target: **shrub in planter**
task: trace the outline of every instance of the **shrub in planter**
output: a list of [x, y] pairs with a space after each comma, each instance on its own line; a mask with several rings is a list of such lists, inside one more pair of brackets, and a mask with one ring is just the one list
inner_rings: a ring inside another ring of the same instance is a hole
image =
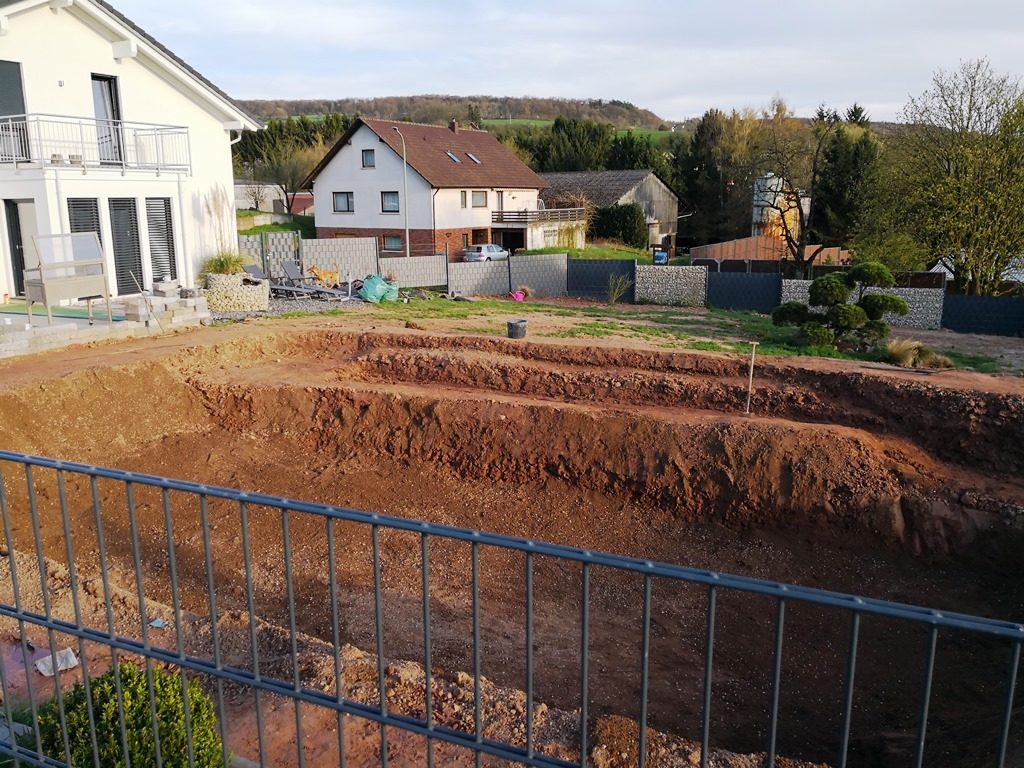
[[[154, 734], [146, 672], [133, 664], [123, 661], [119, 667], [129, 758], [132, 766], [156, 766]], [[189, 765], [182, 680], [179, 674], [153, 668], [153, 683], [161, 750], [162, 765], [168, 768], [185, 768]], [[126, 767], [123, 752], [115, 674], [113, 669], [89, 681], [100, 764], [114, 768]], [[188, 699], [192, 742], [196, 766], [223, 768], [224, 764], [217, 718], [213, 704], [194, 679], [188, 682]], [[85, 687], [78, 682], [70, 691], [64, 693], [63, 700], [73, 766], [90, 766], [94, 764]], [[63, 743], [57, 702], [55, 698], [39, 709], [39, 723], [44, 753], [57, 760], [64, 761]]]
[[206, 279], [209, 275], [235, 275], [244, 273], [243, 267], [248, 263], [247, 259], [240, 254], [228, 252], [221, 252], [205, 260], [198, 277], [201, 281]]

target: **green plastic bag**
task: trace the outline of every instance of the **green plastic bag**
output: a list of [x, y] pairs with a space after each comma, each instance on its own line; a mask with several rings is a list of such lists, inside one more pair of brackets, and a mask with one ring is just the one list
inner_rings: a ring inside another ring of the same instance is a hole
[[399, 285], [397, 281], [394, 282], [386, 282], [387, 290], [381, 300], [384, 301], [399, 301]]
[[377, 303], [384, 299], [390, 288], [389, 284], [383, 278], [378, 275], [373, 275], [365, 278], [362, 287], [359, 292], [360, 297], [365, 301]]

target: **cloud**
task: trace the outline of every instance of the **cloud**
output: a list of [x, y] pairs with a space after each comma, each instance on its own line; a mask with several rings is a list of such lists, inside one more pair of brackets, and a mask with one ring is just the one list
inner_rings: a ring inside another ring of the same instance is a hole
[[625, 3], [602, 0], [522, 0], [514, 4], [499, 0], [454, 0], [442, 3], [382, 0], [374, 4], [321, 0], [285, 4], [272, 0], [179, 0], [170, 14], [165, 5], [133, 0], [115, 0], [120, 9], [233, 95], [248, 98], [342, 98], [430, 93], [551, 96], [629, 100], [671, 119], [694, 116], [713, 106], [726, 109], [763, 106], [778, 92], [803, 115], [822, 102], [841, 107], [856, 101], [868, 105], [877, 119], [893, 119], [909, 94], [922, 92], [937, 68], [955, 68], [962, 58], [990, 57], [995, 70], [1020, 74], [1024, 34], [1024, 16], [1012, 0], [976, 0], [968, 13], [954, 0], [863, 0], [855, 4], [794, 0], [785, 4], [741, 2], [707, 4], [696, 0], [635, 0]]

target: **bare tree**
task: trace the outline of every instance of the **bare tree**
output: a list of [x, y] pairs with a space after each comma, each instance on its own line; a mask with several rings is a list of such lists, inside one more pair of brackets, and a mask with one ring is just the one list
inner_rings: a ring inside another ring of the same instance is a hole
[[825, 146], [840, 124], [840, 118], [835, 111], [820, 107], [810, 125], [794, 117], [786, 108], [783, 102], [776, 100], [769, 111], [762, 115], [758, 140], [760, 147], [759, 165], [779, 177], [778, 189], [761, 196], [759, 202], [770, 214], [776, 223], [777, 233], [784, 243], [789, 257], [794, 262], [796, 277], [807, 277], [814, 262], [827, 245], [820, 242], [810, 249], [812, 234], [811, 223], [814, 217], [815, 193], [823, 172]]
[[287, 145], [263, 161], [254, 163], [253, 170], [254, 179], [277, 187], [281, 192], [284, 199], [286, 212], [290, 212], [296, 195], [300, 191], [305, 180], [325, 154], [325, 148], [321, 142], [312, 146]]
[[253, 179], [246, 186], [245, 195], [252, 209], [261, 210], [266, 202], [267, 194], [267, 186], [261, 181]]

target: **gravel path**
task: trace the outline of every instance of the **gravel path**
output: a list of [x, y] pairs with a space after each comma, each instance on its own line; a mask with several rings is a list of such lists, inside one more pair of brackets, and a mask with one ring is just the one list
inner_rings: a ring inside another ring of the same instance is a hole
[[271, 297], [268, 311], [244, 312], [212, 313], [214, 321], [236, 321], [256, 317], [272, 317], [301, 312], [313, 314], [339, 310], [350, 311], [367, 311], [373, 306], [369, 303], [354, 298], [350, 301], [343, 301], [303, 298], [289, 298], [285, 299]]

